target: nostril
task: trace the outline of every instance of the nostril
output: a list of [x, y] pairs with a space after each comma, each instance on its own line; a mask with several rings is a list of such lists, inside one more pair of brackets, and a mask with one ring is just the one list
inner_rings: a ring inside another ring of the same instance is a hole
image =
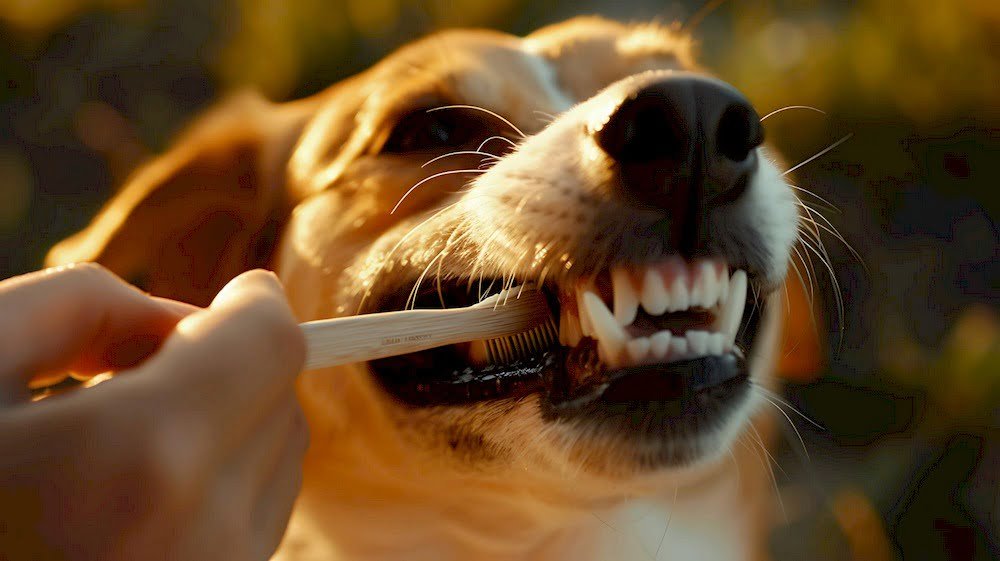
[[647, 90], [624, 102], [597, 133], [597, 140], [602, 149], [619, 162], [645, 162], [675, 157], [683, 151], [687, 133], [683, 128], [684, 120], [677, 115], [672, 103], [661, 90]]
[[763, 143], [763, 130], [754, 110], [745, 104], [732, 104], [725, 110], [720, 120], [716, 133], [716, 140], [719, 153], [734, 162], [741, 162], [747, 159], [751, 150]]

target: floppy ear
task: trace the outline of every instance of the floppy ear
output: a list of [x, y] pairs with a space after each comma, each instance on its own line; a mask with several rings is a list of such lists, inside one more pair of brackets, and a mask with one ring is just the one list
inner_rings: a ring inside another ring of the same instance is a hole
[[155, 294], [203, 305], [231, 278], [248, 269], [267, 266], [282, 226], [294, 202], [285, 186], [285, 161], [312, 107], [306, 104], [276, 106], [258, 97], [246, 95], [229, 100], [203, 117], [166, 153], [138, 170], [86, 229], [56, 245], [47, 255], [47, 265], [94, 260], [126, 279]]

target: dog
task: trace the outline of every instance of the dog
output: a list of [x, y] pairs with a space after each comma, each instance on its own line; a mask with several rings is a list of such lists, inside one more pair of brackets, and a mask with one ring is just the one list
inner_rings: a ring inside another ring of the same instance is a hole
[[541, 29], [523, 38], [490, 31], [448, 30], [403, 47], [370, 69], [308, 98], [276, 105], [249, 94], [233, 97], [201, 118], [167, 153], [141, 168], [85, 230], [52, 248], [48, 264], [93, 260], [155, 294], [204, 305], [228, 279], [252, 267], [276, 270], [301, 321], [409, 308], [465, 306], [503, 289], [544, 291], [560, 326], [559, 341], [512, 364], [483, 364], [463, 345], [302, 374], [298, 390], [313, 434], [301, 494], [278, 560], [518, 560], [765, 559], [773, 486], [759, 448], [771, 440], [773, 420], [759, 407], [769, 387], [779, 345], [778, 299], [797, 237], [798, 206], [763, 135], [758, 114], [741, 93], [696, 65], [691, 39], [677, 26], [624, 24], [586, 16]]

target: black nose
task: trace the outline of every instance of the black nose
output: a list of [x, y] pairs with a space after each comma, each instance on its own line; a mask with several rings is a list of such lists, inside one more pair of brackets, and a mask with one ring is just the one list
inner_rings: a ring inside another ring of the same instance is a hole
[[757, 163], [755, 148], [763, 142], [763, 131], [757, 114], [747, 99], [726, 83], [699, 75], [680, 73], [640, 89], [624, 100], [603, 124], [594, 131], [597, 143], [615, 161], [622, 194], [639, 202], [668, 210], [677, 234], [689, 245], [697, 243], [698, 227], [707, 209], [736, 199], [746, 188]]

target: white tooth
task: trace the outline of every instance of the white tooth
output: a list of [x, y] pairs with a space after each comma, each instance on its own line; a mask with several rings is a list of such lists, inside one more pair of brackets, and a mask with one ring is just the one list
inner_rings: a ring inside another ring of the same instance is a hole
[[629, 359], [634, 364], [638, 364], [645, 360], [650, 351], [651, 343], [650, 339], [645, 337], [641, 337], [630, 340], [626, 343], [626, 347]]
[[617, 365], [621, 356], [627, 338], [626, 334], [604, 303], [595, 293], [587, 291], [583, 293], [583, 311], [581, 316], [588, 316], [596, 337], [604, 361], [612, 365]]
[[709, 261], [703, 261], [700, 266], [700, 285], [702, 286], [700, 305], [705, 308], [710, 308], [715, 305], [719, 297], [717, 275], [714, 264]]
[[724, 268], [718, 278], [719, 286], [719, 304], [720, 306], [724, 305], [727, 300], [729, 289], [729, 277], [728, 268]]
[[708, 355], [709, 333], [705, 331], [688, 331], [685, 335], [688, 342], [689, 350], [692, 355], [698, 357]]
[[733, 273], [729, 287], [729, 291], [726, 304], [723, 308], [720, 316], [717, 321], [718, 331], [726, 335], [726, 341], [730, 346], [734, 344], [736, 335], [742, 320], [746, 300], [747, 284], [747, 275], [742, 269]]
[[700, 279], [698, 275], [692, 277], [688, 303], [690, 307], [700, 306], [702, 303], [702, 298], [704, 291], [703, 279]]
[[674, 280], [670, 289], [669, 298], [669, 305], [666, 310], [672, 312], [686, 310], [690, 307], [690, 297], [685, 276], [679, 274]]
[[650, 337], [651, 345], [651, 354], [654, 359], [662, 359], [666, 357], [669, 348], [672, 335], [670, 331], [665, 330], [656, 333]]
[[670, 302], [670, 298], [667, 292], [661, 275], [652, 269], [647, 269], [643, 281], [641, 300], [643, 308], [651, 315], [661, 315], [667, 310]]
[[581, 328], [581, 332], [584, 336], [593, 337], [594, 333], [593, 327], [588, 314], [584, 312], [583, 303], [585, 294], [593, 292], [592, 284], [587, 285], [578, 285], [576, 289], [576, 297]]
[[688, 343], [685, 337], [681, 336], [671, 337], [670, 344], [670, 360], [680, 360], [686, 358], [688, 353]]
[[725, 337], [722, 333], [714, 333], [710, 335], [709, 340], [708, 352], [712, 355], [721, 355], [724, 353]]
[[623, 326], [630, 325], [636, 318], [639, 301], [638, 295], [629, 274], [625, 269], [617, 268], [612, 270], [611, 274], [613, 293], [613, 305], [615, 317], [619, 324]]

